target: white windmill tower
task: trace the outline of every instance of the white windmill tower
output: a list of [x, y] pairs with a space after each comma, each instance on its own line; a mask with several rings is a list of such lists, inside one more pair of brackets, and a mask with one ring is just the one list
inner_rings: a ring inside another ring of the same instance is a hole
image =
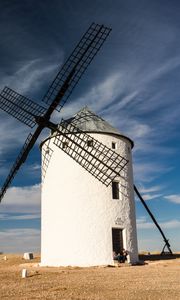
[[[41, 261], [41, 265], [62, 266], [89, 266], [113, 264], [113, 251], [120, 252], [125, 247], [128, 251], [128, 261], [134, 263], [138, 261], [138, 257], [136, 227], [134, 201], [134, 195], [131, 151], [133, 143], [130, 139], [119, 132], [104, 120], [93, 113], [85, 107], [72, 118], [66, 121], [66, 128], [69, 127], [70, 133], [65, 136], [52, 134], [42, 144], [42, 151], [43, 155], [42, 160], [46, 172], [42, 189], [42, 210]], [[112, 181], [114, 168], [120, 174]], [[75, 140], [79, 144], [83, 143], [83, 151], [79, 146], [74, 144]], [[108, 161], [108, 167], [103, 165], [103, 161]], [[75, 132], [71, 127], [75, 125]], [[77, 128], [82, 131], [77, 132]]]

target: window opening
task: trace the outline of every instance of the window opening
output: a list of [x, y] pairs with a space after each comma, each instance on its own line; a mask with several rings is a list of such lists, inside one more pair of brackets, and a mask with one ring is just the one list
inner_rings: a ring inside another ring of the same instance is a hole
[[112, 198], [115, 199], [119, 199], [120, 198], [119, 195], [119, 182], [115, 181], [113, 181], [112, 184]]
[[113, 142], [112, 143], [112, 149], [117, 149], [117, 143]]
[[87, 140], [87, 146], [89, 147], [93, 147], [93, 140]]
[[64, 149], [68, 147], [68, 142], [66, 141], [64, 142], [62, 142], [62, 148]]

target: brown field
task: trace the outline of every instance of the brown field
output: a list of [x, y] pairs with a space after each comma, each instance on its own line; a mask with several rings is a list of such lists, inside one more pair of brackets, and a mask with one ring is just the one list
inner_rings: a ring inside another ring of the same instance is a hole
[[[64, 268], [37, 267], [40, 260], [38, 256], [34, 259], [30, 261], [23, 260], [21, 255], [7, 255], [7, 260], [3, 259], [6, 254], [0, 256], [0, 299], [5, 299], [22, 300], [28, 299], [32, 300], [37, 299], [47, 299], [51, 300], [55, 299], [66, 300], [95, 300], [144, 299], [148, 299], [155, 300], [157, 299], [170, 300], [180, 299], [180, 255], [175, 255], [173, 259], [165, 259], [161, 260], [159, 256], [140, 256], [145, 261], [145, 265], [133, 266], [126, 264], [122, 264], [118, 267], [112, 267], [108, 266], [104, 267], [80, 268], [74, 268], [70, 267]], [[23, 268], [28, 270], [28, 278], [21, 278], [21, 273]]]

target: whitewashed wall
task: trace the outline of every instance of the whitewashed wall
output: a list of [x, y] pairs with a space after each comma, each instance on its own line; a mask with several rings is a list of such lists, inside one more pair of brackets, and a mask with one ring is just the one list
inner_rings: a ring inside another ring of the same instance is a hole
[[[111, 186], [107, 187], [100, 182], [85, 170], [70, 157], [52, 143], [53, 139], [51, 137], [50, 146], [54, 151], [50, 161], [42, 188], [42, 208], [41, 265], [54, 266], [89, 266], [113, 264], [112, 253], [112, 228], [123, 228], [124, 246], [129, 252], [129, 262], [133, 263], [138, 261], [138, 257], [136, 227], [134, 201], [133, 182], [131, 152], [131, 146], [129, 140], [114, 135], [102, 134], [90, 134], [92, 136], [111, 148], [112, 141], [117, 142], [117, 152], [124, 155], [130, 160], [125, 170], [121, 172], [120, 182], [123, 187], [121, 191], [120, 200], [112, 199], [112, 193]], [[43, 148], [46, 148], [44, 143]]]

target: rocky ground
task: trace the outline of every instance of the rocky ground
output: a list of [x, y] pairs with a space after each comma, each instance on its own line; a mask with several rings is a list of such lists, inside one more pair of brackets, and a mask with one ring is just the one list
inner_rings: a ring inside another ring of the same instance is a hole
[[[145, 261], [145, 265], [131, 266], [124, 264], [114, 267], [109, 266], [86, 268], [71, 267], [63, 268], [38, 267], [38, 263], [41, 258], [37, 256], [32, 261], [25, 261], [21, 255], [6, 255], [4, 254], [0, 256], [0, 299], [6, 299], [21, 300], [47, 299], [51, 300], [55, 299], [66, 300], [95, 300], [144, 299], [142, 300], [151, 299], [155, 299], [171, 300], [180, 299], [180, 255], [177, 255], [170, 259], [162, 259], [158, 256], [141, 256]], [[27, 268], [28, 278], [21, 278], [22, 269]]]

